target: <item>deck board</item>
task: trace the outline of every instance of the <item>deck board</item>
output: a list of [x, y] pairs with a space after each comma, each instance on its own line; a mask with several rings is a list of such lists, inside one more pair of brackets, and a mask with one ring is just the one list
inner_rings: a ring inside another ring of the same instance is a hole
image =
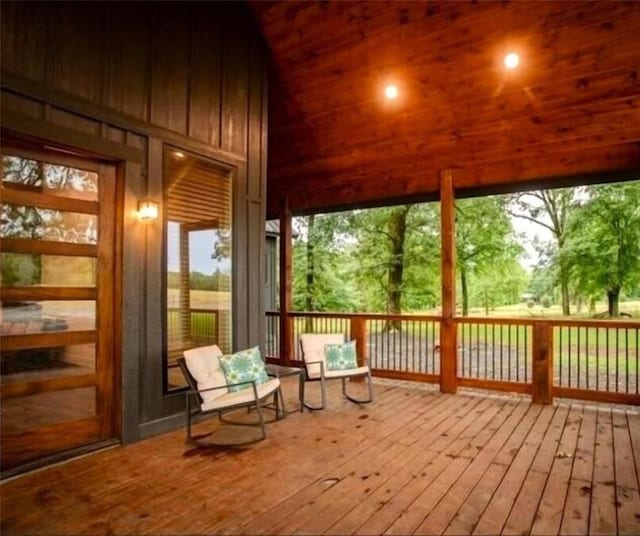
[[[291, 413], [286, 420], [269, 425], [267, 440], [244, 450], [202, 449], [184, 444], [184, 429], [102, 452], [1, 483], [1, 526], [2, 534], [48, 533], [131, 534], [516, 534], [528, 533], [560, 534], [640, 534], [640, 499], [639, 480], [640, 416], [637, 409], [559, 401], [554, 407], [531, 404], [524, 396], [469, 393], [445, 395], [425, 386], [387, 382], [376, 383], [376, 403], [359, 407], [342, 400], [338, 386], [330, 386], [329, 407], [323, 412]], [[295, 395], [295, 383], [284, 379], [284, 389], [289, 398]], [[196, 425], [196, 430], [215, 428], [215, 420]]]

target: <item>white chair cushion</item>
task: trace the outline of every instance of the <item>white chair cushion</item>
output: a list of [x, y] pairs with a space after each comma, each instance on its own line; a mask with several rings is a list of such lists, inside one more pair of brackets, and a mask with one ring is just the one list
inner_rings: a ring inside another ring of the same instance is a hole
[[366, 374], [370, 371], [368, 366], [363, 366], [358, 368], [342, 370], [325, 371], [325, 378], [335, 378], [348, 377], [362, 375]]
[[[244, 389], [240, 391], [229, 393], [223, 390], [219, 390], [224, 393], [221, 397], [203, 403], [201, 407], [203, 411], [208, 411], [217, 409], [221, 409], [239, 404], [243, 404], [254, 400], [254, 391], [252, 386], [248, 389]], [[274, 393], [280, 385], [280, 381], [277, 377], [265, 383], [257, 385], [258, 399], [262, 399]]]
[[[330, 344], [342, 344], [346, 341], [343, 333], [315, 334], [305, 333], [300, 335], [301, 347], [305, 363], [318, 362], [322, 362], [325, 366], [326, 373], [325, 345]], [[320, 376], [320, 364], [313, 364], [306, 367], [310, 378]]]
[[[198, 390], [210, 389], [216, 387], [226, 386], [227, 384], [223, 371], [220, 365], [219, 357], [223, 354], [217, 345], [208, 346], [191, 349], [184, 352], [184, 356], [187, 367], [189, 371], [197, 383]], [[203, 407], [208, 404], [212, 403], [229, 392], [225, 389], [217, 389], [212, 391], [208, 391], [200, 394], [203, 400]]]

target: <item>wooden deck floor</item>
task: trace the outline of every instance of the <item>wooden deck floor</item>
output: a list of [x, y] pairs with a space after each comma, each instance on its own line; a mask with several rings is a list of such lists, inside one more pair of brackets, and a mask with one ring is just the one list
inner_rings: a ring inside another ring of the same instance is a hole
[[[244, 451], [215, 451], [188, 447], [180, 431], [100, 453], [2, 483], [2, 534], [181, 534], [499, 534], [640, 534], [640, 418], [637, 408], [620, 409], [561, 403], [551, 406], [533, 405], [524, 397], [469, 394], [445, 395], [423, 388], [411, 388], [387, 383], [376, 385], [377, 402], [362, 408], [342, 401], [334, 389], [330, 409], [316, 413], [296, 413], [268, 427], [268, 439]], [[292, 395], [296, 386], [285, 383], [286, 392]]]

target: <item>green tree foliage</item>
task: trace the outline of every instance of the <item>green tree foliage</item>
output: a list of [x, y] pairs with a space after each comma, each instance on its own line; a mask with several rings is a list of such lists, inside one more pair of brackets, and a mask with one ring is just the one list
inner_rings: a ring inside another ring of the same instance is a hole
[[[506, 292], [516, 297], [515, 302], [519, 301], [519, 295], [524, 288], [521, 277], [507, 283], [504, 274], [513, 273], [521, 276], [523, 269], [519, 269], [518, 258], [523, 249], [518, 245], [516, 235], [506, 210], [507, 199], [503, 196], [491, 196], [456, 201], [456, 252], [457, 272], [459, 276], [463, 317], [469, 314], [470, 294], [470, 278], [474, 277], [474, 282], [482, 287], [480, 294], [475, 293], [474, 298], [479, 299], [486, 310], [498, 304], [503, 304], [505, 299], [500, 296], [505, 292], [505, 285], [510, 288]], [[499, 278], [500, 272], [504, 272]]]
[[512, 216], [529, 221], [549, 231], [554, 236], [556, 257], [553, 262], [556, 269], [557, 279], [561, 289], [563, 315], [570, 315], [569, 268], [562, 260], [560, 253], [563, 249], [567, 234], [567, 223], [575, 206], [576, 196], [580, 190], [576, 188], [567, 188], [563, 189], [530, 191], [511, 196], [509, 210]]
[[356, 311], [360, 305], [353, 288], [354, 282], [351, 276], [352, 266], [357, 260], [349, 252], [349, 236], [345, 231], [345, 216], [342, 212], [295, 218], [294, 223], [295, 237], [293, 248], [293, 307], [298, 310], [335, 311]]
[[417, 204], [360, 211], [351, 214], [349, 218], [349, 228], [357, 245], [354, 249], [359, 258], [354, 275], [367, 311], [384, 311], [394, 315], [405, 311], [433, 307], [439, 300], [440, 259], [439, 244], [439, 208], [434, 204]]
[[578, 285], [590, 296], [606, 293], [609, 316], [618, 316], [620, 295], [622, 291], [633, 292], [640, 281], [640, 181], [620, 184], [587, 187], [579, 204], [579, 209], [572, 216], [565, 246], [562, 252], [562, 262], [570, 267], [572, 276]]

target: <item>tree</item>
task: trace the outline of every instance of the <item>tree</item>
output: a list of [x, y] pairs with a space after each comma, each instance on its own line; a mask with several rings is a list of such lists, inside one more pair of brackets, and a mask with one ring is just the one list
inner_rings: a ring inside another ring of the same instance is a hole
[[510, 261], [517, 264], [516, 260], [521, 250], [515, 239], [515, 234], [505, 209], [506, 199], [501, 195], [456, 201], [456, 247], [457, 269], [460, 279], [460, 287], [462, 298], [462, 315], [467, 317], [469, 310], [469, 280], [470, 276], [487, 270], [492, 271], [498, 264]]
[[512, 216], [530, 221], [550, 231], [556, 243], [558, 255], [558, 277], [561, 290], [562, 311], [564, 315], [570, 315], [569, 270], [568, 266], [561, 261], [561, 254], [566, 240], [567, 222], [575, 205], [577, 189], [572, 187], [565, 189], [531, 191], [518, 194], [511, 198], [509, 212]]
[[299, 310], [324, 311], [345, 311], [356, 308], [354, 301], [355, 292], [349, 287], [353, 285], [353, 279], [349, 276], [351, 260], [347, 252], [349, 247], [348, 238], [344, 231], [344, 215], [340, 213], [334, 213], [294, 218], [295, 237], [293, 247], [293, 297], [294, 307]]
[[640, 281], [640, 181], [620, 184], [595, 186], [586, 188], [579, 210], [574, 213], [570, 222], [570, 229], [565, 247], [562, 253], [565, 265], [570, 267], [571, 274], [587, 293], [606, 293], [608, 304], [608, 314], [613, 317], [619, 315], [619, 300], [621, 291], [626, 289], [631, 292]]
[[[433, 306], [435, 296], [432, 291], [433, 282], [438, 280], [433, 275], [433, 268], [439, 266], [438, 231], [439, 212], [434, 204], [415, 204], [366, 210], [352, 213], [349, 218], [349, 229], [357, 244], [356, 249], [359, 260], [355, 275], [369, 308], [375, 310], [384, 310], [389, 314], [401, 314], [405, 308], [405, 299], [414, 307]], [[391, 322], [387, 324], [388, 329], [400, 327], [398, 322]]]

